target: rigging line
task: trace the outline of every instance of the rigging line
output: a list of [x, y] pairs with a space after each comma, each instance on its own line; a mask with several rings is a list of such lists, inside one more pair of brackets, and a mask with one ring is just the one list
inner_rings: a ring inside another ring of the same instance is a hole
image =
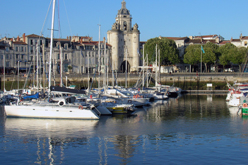
[[68, 22], [71, 35], [72, 37], [72, 33], [70, 24], [67, 11], [66, 8], [65, 1], [63, 0], [66, 13], [67, 19]]
[[44, 28], [47, 17], [51, 6], [53, 0], [51, 0], [50, 4], [49, 5], [47, 13], [42, 27], [40, 35], [42, 35], [42, 32]]

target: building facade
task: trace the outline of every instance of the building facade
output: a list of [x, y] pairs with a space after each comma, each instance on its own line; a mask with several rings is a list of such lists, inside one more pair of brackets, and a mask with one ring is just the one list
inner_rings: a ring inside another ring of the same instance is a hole
[[[60, 73], [60, 66], [62, 66], [63, 72], [67, 72], [70, 65], [73, 73], [92, 73], [97, 72], [97, 65], [107, 65], [107, 61], [111, 61], [111, 46], [105, 42], [105, 39], [99, 43], [99, 41], [92, 41], [91, 37], [76, 36], [72, 36], [65, 39], [54, 39], [51, 66], [52, 64], [52, 73]], [[29, 70], [35, 73], [36, 69], [32, 68], [41, 68], [40, 71], [44, 71], [48, 73], [49, 60], [50, 52], [50, 38], [46, 38], [35, 34], [27, 35], [27, 37], [24, 33], [22, 37], [12, 38], [2, 38], [0, 42], [0, 58], [2, 62], [0, 64], [0, 68], [5, 67], [16, 71], [19, 70], [19, 72], [26, 72]], [[98, 49], [100, 49], [100, 54], [99, 56]], [[98, 58], [101, 57], [101, 60]]]
[[134, 24], [133, 28], [132, 25], [132, 17], [129, 10], [126, 8], [126, 4], [125, 0], [123, 0], [121, 9], [118, 12], [115, 20], [116, 20], [114, 24], [112, 25], [112, 29], [107, 32], [107, 38], [108, 42], [112, 47], [112, 53], [111, 51], [112, 59], [112, 66], [113, 70], [116, 70], [121, 72], [125, 72], [126, 68], [125, 67], [127, 61], [127, 70], [128, 72], [133, 71], [137, 71], [139, 66], [140, 66], [140, 55], [139, 51], [140, 39], [140, 32], [138, 29], [138, 24]]

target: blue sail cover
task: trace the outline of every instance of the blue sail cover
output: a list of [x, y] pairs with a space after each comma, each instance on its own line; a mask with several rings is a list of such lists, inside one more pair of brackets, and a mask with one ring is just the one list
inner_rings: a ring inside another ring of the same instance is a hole
[[24, 100], [29, 98], [30, 99], [38, 99], [39, 97], [39, 93], [37, 92], [36, 94], [23, 97]]

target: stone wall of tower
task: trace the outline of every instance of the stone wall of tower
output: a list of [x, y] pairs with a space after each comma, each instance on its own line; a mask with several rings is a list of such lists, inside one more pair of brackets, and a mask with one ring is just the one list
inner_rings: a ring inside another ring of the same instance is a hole
[[133, 31], [132, 38], [132, 48], [133, 62], [132, 60], [133, 64], [132, 65], [134, 66], [132, 71], [135, 71], [140, 70], [136, 67], [140, 66], [139, 59], [139, 46], [140, 38], [139, 38], [140, 36], [138, 31]]
[[119, 70], [119, 60], [118, 56], [119, 52], [119, 34], [117, 30], [110, 30], [112, 31], [108, 31], [107, 36], [108, 42], [111, 46], [112, 45], [112, 70]]
[[135, 24], [132, 29], [132, 18], [130, 13], [127, 9], [125, 0], [123, 0], [122, 4], [122, 8], [119, 10], [116, 18], [116, 22], [112, 25], [112, 29], [108, 31], [108, 43], [113, 46], [112, 47], [112, 68], [119, 71], [123, 68], [122, 64], [127, 60], [130, 66], [130, 71], [134, 71], [138, 70], [139, 62], [139, 53], [138, 53], [140, 38], [140, 33], [138, 29], [138, 25], [136, 24]]

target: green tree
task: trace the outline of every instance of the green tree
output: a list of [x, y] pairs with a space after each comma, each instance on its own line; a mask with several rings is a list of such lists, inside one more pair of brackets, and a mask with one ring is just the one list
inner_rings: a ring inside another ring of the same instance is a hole
[[239, 70], [241, 73], [241, 64], [245, 63], [245, 62], [247, 55], [247, 48], [241, 47], [239, 48], [233, 48], [230, 52], [230, 61], [234, 64], [238, 64], [239, 66]]
[[203, 48], [205, 52], [205, 53], [202, 54], [203, 57], [201, 58], [203, 58], [202, 61], [205, 65], [205, 68], [208, 70], [206, 70], [208, 73], [212, 64], [216, 64], [218, 56], [219, 56], [219, 46], [211, 42], [207, 42], [203, 47]]
[[72, 67], [71, 65], [68, 65], [68, 70], [71, 71]]
[[148, 55], [149, 62], [154, 62], [156, 59], [155, 55], [156, 53], [156, 43], [157, 45], [158, 50], [160, 50], [160, 65], [166, 65], [175, 64], [179, 62], [179, 52], [176, 45], [174, 41], [166, 38], [161, 38], [161, 39], [157, 37], [158, 38], [153, 38], [148, 40], [145, 45], [145, 54], [149, 54]]
[[185, 52], [183, 62], [184, 60], [184, 63], [192, 65], [194, 65], [200, 62], [200, 58], [201, 52], [200, 45], [190, 45], [186, 48]]
[[186, 48], [185, 52], [183, 62], [187, 64], [194, 65], [199, 64], [201, 60], [201, 49], [200, 45], [190, 45]]
[[221, 54], [219, 58], [219, 62], [222, 66], [223, 64], [223, 71], [225, 67], [225, 66], [229, 64], [230, 64], [231, 58], [233, 55], [234, 57], [236, 46], [230, 43], [229, 43], [225, 44], [226, 45], [220, 47], [219, 50], [220, 54]]

